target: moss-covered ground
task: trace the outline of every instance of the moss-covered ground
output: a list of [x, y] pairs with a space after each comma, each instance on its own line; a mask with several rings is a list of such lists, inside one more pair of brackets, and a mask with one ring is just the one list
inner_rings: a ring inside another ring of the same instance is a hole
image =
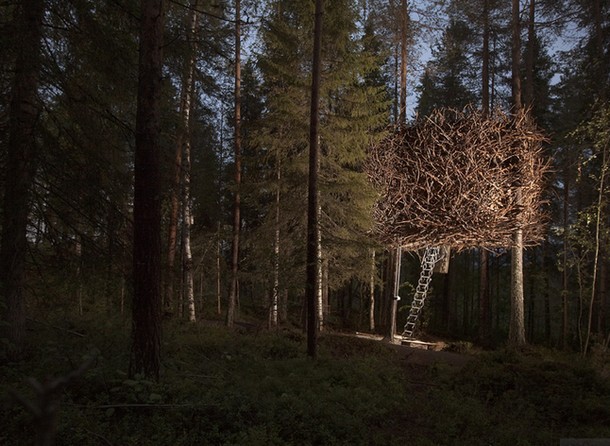
[[162, 376], [159, 383], [139, 377], [130, 380], [127, 375], [129, 352], [129, 327], [119, 320], [100, 323], [89, 321], [42, 323], [30, 322], [28, 354], [21, 362], [1, 365], [0, 445], [31, 445], [42, 422], [17, 399], [39, 404], [30, 377], [43, 384], [67, 375], [92, 356], [96, 357], [86, 372], [72, 381], [56, 396], [59, 406], [55, 438], [58, 445], [472, 445], [558, 445], [560, 438], [610, 438], [610, 384], [590, 363], [576, 356], [531, 350], [525, 353], [503, 352], [481, 353], [460, 368], [441, 362], [427, 366], [410, 363], [408, 354], [379, 342], [328, 334], [320, 338], [319, 357], [315, 362], [305, 357], [305, 339], [299, 331], [260, 332], [233, 330], [201, 324], [165, 326]]

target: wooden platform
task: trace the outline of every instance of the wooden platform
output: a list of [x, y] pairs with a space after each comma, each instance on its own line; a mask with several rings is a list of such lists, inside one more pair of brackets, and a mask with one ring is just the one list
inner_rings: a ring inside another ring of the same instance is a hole
[[442, 346], [437, 343], [432, 342], [428, 342], [411, 339], [403, 339], [401, 340], [401, 344], [414, 348], [422, 349], [427, 350], [435, 350], [437, 351], [442, 349]]

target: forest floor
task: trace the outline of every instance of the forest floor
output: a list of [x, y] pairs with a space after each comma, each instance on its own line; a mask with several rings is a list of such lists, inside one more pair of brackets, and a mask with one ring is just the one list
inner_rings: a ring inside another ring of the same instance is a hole
[[[210, 324], [165, 324], [163, 345], [162, 374], [159, 382], [127, 375], [129, 359], [129, 323], [119, 320], [60, 320], [29, 323], [29, 349], [23, 361], [0, 364], [0, 445], [30, 445], [36, 434], [53, 426], [57, 445], [374, 445], [508, 445], [558, 445], [561, 438], [610, 438], [610, 379], [599, 372], [609, 361], [606, 353], [584, 360], [577, 355], [532, 348], [519, 352], [505, 351], [462, 353], [429, 351], [381, 342], [378, 336], [325, 334], [319, 338], [319, 357], [314, 362], [305, 356], [305, 338], [299, 330], [269, 332], [244, 325], [232, 330]], [[84, 363], [88, 368], [74, 373]]]

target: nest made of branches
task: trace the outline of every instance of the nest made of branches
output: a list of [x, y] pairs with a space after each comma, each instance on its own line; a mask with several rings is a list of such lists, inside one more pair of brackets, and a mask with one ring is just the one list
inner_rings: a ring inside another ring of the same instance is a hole
[[549, 164], [543, 153], [543, 143], [547, 140], [526, 113], [511, 117], [497, 110], [490, 117], [471, 109], [462, 112], [450, 109], [440, 109], [427, 117], [418, 119], [413, 125], [399, 127], [372, 147], [367, 165], [367, 173], [379, 196], [374, 208], [375, 232], [383, 243], [414, 250], [429, 246], [448, 245], [457, 250], [476, 247], [493, 248], [512, 246], [515, 229], [522, 228], [524, 246], [536, 245], [543, 238], [546, 218], [543, 209], [542, 195]]

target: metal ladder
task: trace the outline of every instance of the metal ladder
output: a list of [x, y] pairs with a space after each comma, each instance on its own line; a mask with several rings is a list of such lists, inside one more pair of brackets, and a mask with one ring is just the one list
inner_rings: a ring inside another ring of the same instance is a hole
[[408, 318], [403, 330], [402, 337], [405, 341], [412, 339], [416, 324], [421, 311], [424, 306], [432, 277], [434, 268], [436, 264], [440, 259], [440, 247], [428, 247], [425, 250], [421, 263], [421, 271]]

